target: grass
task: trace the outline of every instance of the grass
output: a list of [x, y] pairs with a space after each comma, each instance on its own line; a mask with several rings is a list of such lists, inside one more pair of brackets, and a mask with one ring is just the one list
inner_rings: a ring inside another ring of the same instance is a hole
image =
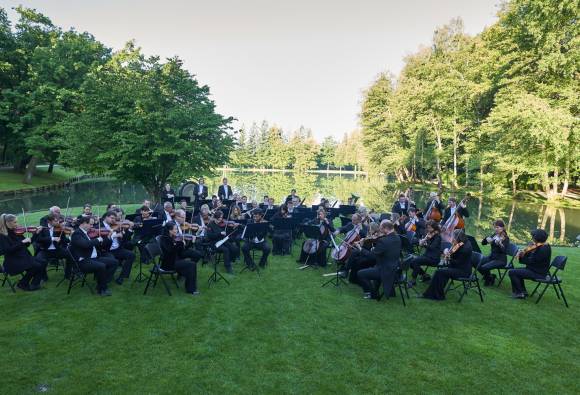
[[231, 278], [231, 286], [220, 283], [208, 289], [209, 267], [198, 267], [198, 284], [202, 294], [194, 299], [180, 290], [169, 298], [160, 285], [146, 296], [142, 295], [144, 284], [114, 286], [112, 298], [100, 298], [91, 295], [87, 289], [75, 288], [67, 297], [65, 287], [55, 287], [61, 273], [49, 272], [50, 280], [43, 291], [13, 294], [6, 288], [0, 289], [0, 305], [5, 318], [0, 326], [0, 346], [3, 351], [1, 384], [3, 393], [34, 393], [45, 387], [52, 393], [378, 393], [578, 393], [580, 348], [578, 339], [580, 272], [576, 266], [580, 260], [580, 248], [553, 248], [553, 255], [568, 255], [564, 286], [571, 308], [566, 309], [550, 289], [538, 306], [530, 300], [510, 300], [509, 281], [500, 288], [487, 288], [485, 304], [471, 293], [459, 305], [455, 294], [442, 303], [412, 298], [404, 308], [399, 298], [378, 302], [362, 300], [359, 287], [351, 285], [341, 290], [321, 287], [323, 270], [298, 271], [294, 256], [270, 257], [269, 266], [260, 276], [246, 271]]
[[66, 181], [71, 178], [79, 175], [80, 174], [73, 171], [66, 170], [60, 167], [56, 166], [51, 174], [47, 173], [47, 168], [45, 167], [38, 167], [36, 172], [30, 184], [23, 183], [24, 174], [12, 171], [11, 169], [0, 169], [0, 191], [5, 191], [22, 190], [49, 185], [61, 183]]

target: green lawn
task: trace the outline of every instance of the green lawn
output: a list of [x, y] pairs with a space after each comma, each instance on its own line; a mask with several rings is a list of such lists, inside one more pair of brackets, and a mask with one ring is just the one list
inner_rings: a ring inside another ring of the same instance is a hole
[[321, 287], [323, 270], [299, 271], [293, 257], [271, 257], [269, 266], [260, 277], [247, 271], [231, 278], [231, 286], [220, 283], [208, 290], [209, 267], [200, 267], [198, 273], [201, 295], [193, 298], [180, 291], [169, 297], [160, 286], [147, 296], [142, 295], [144, 284], [113, 286], [113, 297], [101, 298], [91, 295], [87, 289], [75, 288], [67, 297], [65, 286], [55, 288], [61, 273], [50, 272], [50, 280], [45, 289], [34, 293], [12, 293], [6, 288], [0, 289], [0, 304], [4, 318], [0, 330], [0, 346], [3, 351], [1, 385], [2, 393], [33, 393], [45, 385], [51, 393], [352, 393], [578, 393], [580, 349], [578, 340], [580, 287], [580, 248], [554, 248], [553, 255], [564, 254], [569, 257], [564, 286], [571, 307], [567, 310], [551, 289], [538, 306], [530, 300], [510, 300], [509, 281], [500, 288], [486, 289], [487, 297], [483, 305], [475, 294], [470, 294], [459, 305], [455, 294], [442, 303], [412, 298], [404, 308], [399, 298], [380, 302], [363, 300], [360, 289], [352, 284], [342, 290]]
[[61, 168], [56, 166], [52, 174], [47, 173], [47, 169], [46, 166], [39, 166], [34, 176], [33, 176], [31, 184], [26, 184], [22, 182], [24, 175], [13, 171], [9, 169], [0, 169], [0, 191], [6, 191], [26, 189], [55, 184], [58, 184], [78, 175], [78, 173]]

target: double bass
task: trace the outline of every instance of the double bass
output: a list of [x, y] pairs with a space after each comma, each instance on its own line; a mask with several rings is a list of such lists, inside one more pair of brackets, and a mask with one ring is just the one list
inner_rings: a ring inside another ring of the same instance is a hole
[[425, 219], [428, 220], [433, 220], [437, 222], [439, 222], [442, 218], [442, 214], [438, 207], [435, 199], [434, 199], [430, 202], [430, 206], [425, 214]]

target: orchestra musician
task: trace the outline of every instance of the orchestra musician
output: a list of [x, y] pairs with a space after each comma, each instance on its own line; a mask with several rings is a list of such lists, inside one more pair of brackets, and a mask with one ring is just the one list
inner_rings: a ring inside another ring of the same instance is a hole
[[208, 193], [208, 187], [205, 185], [203, 177], [199, 178], [198, 183], [195, 187], [195, 193], [196, 201], [200, 202], [199, 201], [207, 199]]
[[[24, 273], [23, 277], [17, 282], [17, 287], [26, 291], [34, 291], [40, 289], [40, 285], [43, 275], [46, 271], [47, 262], [42, 260], [38, 256], [33, 257], [28, 249], [31, 243], [31, 238], [17, 232], [18, 224], [17, 217], [12, 214], [2, 214], [0, 217], [0, 254], [4, 254], [4, 261], [3, 266], [6, 273], [11, 276]], [[40, 226], [35, 232], [40, 233], [41, 229]], [[53, 219], [55, 214], [49, 214]]]
[[402, 194], [399, 194], [398, 200], [394, 203], [392, 207], [391, 212], [399, 214], [401, 216], [405, 215], [406, 216], [408, 215], [409, 203], [409, 202], [405, 194], [401, 193]]
[[132, 233], [133, 231], [129, 229], [123, 229], [117, 222], [117, 213], [114, 211], [110, 211], [106, 213], [101, 225], [105, 229], [109, 231], [108, 237], [103, 237], [103, 242], [100, 247], [102, 252], [101, 257], [105, 257], [115, 259], [122, 267], [120, 274], [115, 281], [118, 285], [122, 285], [125, 279], [129, 278], [136, 255], [131, 251], [127, 249], [123, 246], [123, 241], [126, 233]]
[[518, 299], [525, 299], [528, 295], [524, 281], [526, 279], [541, 279], [545, 278], [549, 271], [551, 259], [551, 246], [546, 242], [548, 237], [547, 233], [541, 229], [537, 229], [531, 232], [532, 242], [528, 247], [518, 252], [517, 256], [520, 262], [527, 267], [512, 269], [508, 272], [511, 282], [512, 288], [512, 297]]
[[320, 235], [318, 240], [309, 239], [303, 242], [300, 256], [296, 263], [312, 263], [322, 267], [325, 267], [327, 263], [326, 249], [330, 242], [330, 235], [335, 232], [332, 222], [327, 218], [327, 214], [323, 207], [319, 207], [316, 218], [308, 223], [310, 225], [315, 225], [319, 227], [320, 231]]
[[208, 204], [203, 204], [200, 208], [200, 213], [194, 217], [194, 223], [200, 227], [197, 233], [197, 237], [205, 237], [207, 228], [211, 220], [210, 211]]
[[160, 240], [160, 247], [162, 252], [161, 259], [161, 269], [166, 270], [174, 270], [179, 274], [185, 278], [185, 292], [194, 296], [199, 295], [197, 288], [197, 264], [188, 259], [181, 258], [185, 245], [185, 240], [176, 241], [177, 233], [177, 229], [178, 225], [172, 221], [168, 221], [163, 227], [162, 234]]
[[376, 239], [379, 235], [379, 224], [373, 222], [368, 227], [368, 231], [364, 238], [354, 243], [354, 247], [352, 252], [343, 268], [340, 271], [340, 275], [346, 278], [347, 276], [350, 283], [358, 284], [358, 273], [360, 270], [373, 267], [376, 263], [376, 257], [371, 251], [372, 248]]
[[[59, 230], [55, 230], [59, 225], [59, 218], [53, 214], [49, 214], [47, 217], [47, 227], [41, 227], [39, 232], [36, 233], [33, 237], [33, 242], [38, 246], [38, 252], [36, 256], [41, 262], [48, 262], [53, 259], [66, 259], [65, 270], [65, 278], [69, 278], [72, 267], [72, 264], [70, 256], [66, 250], [69, 241], [64, 231], [64, 226]], [[43, 280], [47, 281], [47, 276], [45, 270], [43, 273]]]
[[233, 194], [233, 193], [232, 189], [230, 185], [228, 185], [228, 179], [224, 177], [222, 181], [222, 185], [219, 186], [218, 191], [218, 195], [221, 200], [229, 200]]
[[[213, 244], [223, 239], [233, 231], [233, 226], [238, 226], [239, 224], [235, 223], [232, 227], [228, 222], [223, 219], [223, 211], [219, 210], [213, 215], [213, 219], [209, 223], [207, 233], [207, 237]], [[237, 245], [232, 239], [228, 238], [229, 239], [216, 249], [223, 254], [224, 265], [228, 274], [234, 274], [232, 264], [236, 261], [239, 256], [239, 250]]]
[[409, 263], [412, 270], [411, 280], [409, 282], [409, 287], [413, 287], [416, 283], [416, 279], [420, 274], [422, 282], [430, 281], [430, 277], [422, 268], [422, 266], [429, 266], [436, 267], [439, 265], [441, 253], [441, 238], [439, 225], [435, 220], [430, 220], [426, 222], [427, 235], [419, 241], [419, 245], [425, 248], [423, 255], [419, 256], [413, 256]]
[[463, 218], [469, 217], [469, 212], [466, 205], [465, 201], [461, 201], [458, 205], [456, 198], [450, 197], [448, 200], [448, 205], [444, 212], [443, 218], [442, 220], [443, 224], [444, 224], [442, 228], [445, 228], [449, 226], [449, 222], [450, 218], [456, 214]]
[[168, 201], [173, 203], [175, 199], [175, 193], [170, 184], [166, 183], [163, 190], [161, 195], [163, 203]]
[[287, 196], [285, 201], [286, 203], [291, 202], [295, 200], [301, 201], [300, 200], [300, 199], [296, 194], [296, 189], [292, 189], [290, 195]]
[[87, 203], [83, 206], [83, 210], [82, 213], [77, 216], [76, 220], [77, 220], [84, 216], [93, 216], [92, 209], [92, 205], [88, 203]]
[[84, 217], [79, 220], [78, 228], [73, 233], [71, 237], [71, 252], [78, 262], [79, 269], [84, 273], [94, 273], [97, 280], [97, 294], [100, 296], [110, 296], [111, 294], [108, 284], [112, 279], [116, 270], [118, 263], [116, 259], [105, 256], [99, 256], [97, 248], [103, 245], [104, 239], [100, 236], [91, 239], [88, 233], [95, 223], [93, 217]]
[[60, 207], [58, 206], [53, 206], [49, 208], [49, 211], [47, 215], [42, 217], [39, 221], [40, 226], [45, 227], [47, 227], [47, 221], [48, 215], [52, 214], [56, 216], [60, 222], [63, 218]]
[[406, 217], [402, 216], [395, 212], [394, 212], [392, 213], [391, 214], [391, 221], [393, 224], [396, 233], [400, 235], [406, 235], [406, 231], [404, 222], [406, 221]]
[[482, 245], [490, 245], [491, 251], [490, 255], [483, 257], [480, 266], [479, 271], [483, 277], [485, 286], [493, 286], [496, 279], [496, 275], [491, 273], [492, 270], [498, 268], [505, 268], [507, 264], [507, 250], [510, 243], [510, 240], [505, 229], [505, 223], [501, 220], [497, 220], [493, 223], [494, 229], [494, 234], [483, 239], [482, 241]]
[[231, 207], [230, 219], [233, 220], [241, 220], [244, 218], [242, 214], [240, 206], [236, 205], [233, 205], [232, 209]]
[[401, 252], [401, 239], [396, 233], [392, 222], [388, 220], [384, 220], [380, 222], [379, 230], [380, 234], [372, 251], [376, 260], [376, 264], [374, 267], [360, 270], [357, 275], [358, 281], [363, 289], [365, 299], [378, 299], [378, 295], [379, 283], [382, 283], [385, 299], [395, 295], [394, 290], [394, 283], [399, 267], [399, 260]]
[[135, 213], [136, 215], [140, 215], [143, 207], [144, 206], [150, 209], [151, 207], [151, 201], [146, 199], [145, 199], [142, 204], [142, 206], [137, 209], [136, 209]]
[[216, 195], [212, 195], [210, 206], [211, 211], [213, 211], [217, 210], [222, 207], [222, 203], [221, 202]]
[[449, 262], [447, 267], [439, 268], [436, 270], [429, 286], [421, 297], [434, 300], [445, 300], [445, 288], [449, 279], [456, 279], [462, 277], [467, 277], [470, 275], [472, 268], [471, 258], [472, 254], [472, 247], [466, 237], [463, 229], [454, 229], [453, 234], [452, 248], [444, 250], [445, 259]]
[[157, 218], [162, 219], [163, 219], [163, 225], [168, 222], [173, 220], [173, 206], [172, 202], [167, 201], [163, 203], [163, 210], [157, 213]]
[[238, 205], [241, 211], [244, 212], [250, 209], [249, 208], [248, 199], [245, 195], [241, 197], [241, 201]]
[[418, 212], [417, 208], [411, 206], [408, 211], [409, 215], [409, 219], [405, 224], [405, 229], [407, 232], [412, 231], [416, 233], [412, 242], [413, 244], [417, 244], [419, 239], [423, 238], [426, 233], [426, 221], [418, 216]]
[[439, 195], [435, 192], [430, 192], [429, 198], [425, 210], [424, 218], [426, 221], [430, 220], [434, 220], [438, 222], [441, 221], [445, 207], [441, 201]]
[[[272, 255], [282, 255], [290, 252], [290, 247], [292, 239], [291, 236], [291, 229], [273, 229], [272, 236]], [[272, 216], [271, 221], [274, 222], [278, 219], [283, 219], [290, 218], [290, 213], [289, 215], [287, 204], [281, 204], [277, 212]]]
[[[260, 267], [264, 268], [266, 264], [268, 256], [272, 250], [266, 241], [267, 229], [266, 229], [263, 234], [258, 235], [251, 240], [247, 238], [245, 240], [242, 249], [246, 266], [251, 269], [255, 269], [255, 263], [252, 258], [250, 252], [252, 250], [258, 250], [262, 251], [262, 255], [259, 263]], [[253, 221], [249, 221], [248, 223], [259, 223], [268, 222], [263, 219], [263, 213], [261, 209], [258, 208], [253, 211]]]

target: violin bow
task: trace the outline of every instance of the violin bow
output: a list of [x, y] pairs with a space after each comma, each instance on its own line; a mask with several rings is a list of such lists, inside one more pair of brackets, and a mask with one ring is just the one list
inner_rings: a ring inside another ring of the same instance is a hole
[[62, 228], [60, 233], [59, 238], [62, 237], [62, 233], [63, 234], [66, 222], [66, 218], [68, 217], [70, 205], [70, 187], [69, 189], [69, 194], [67, 202], [67, 207], [65, 211], [65, 219], [63, 222]]
[[26, 231], [28, 227], [27, 228], [27, 224], [26, 215], [23, 207], [22, 206], [22, 211], [23, 219], [25, 230]]

